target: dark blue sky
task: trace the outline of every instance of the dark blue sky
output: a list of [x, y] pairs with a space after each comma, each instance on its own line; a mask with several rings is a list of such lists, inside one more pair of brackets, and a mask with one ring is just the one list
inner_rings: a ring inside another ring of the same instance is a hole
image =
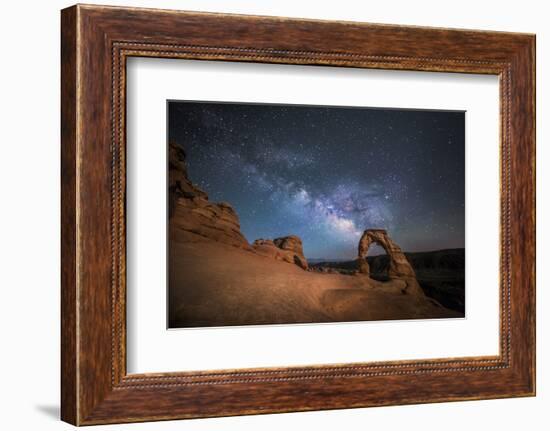
[[358, 240], [365, 228], [386, 228], [393, 239], [406, 251], [421, 251], [447, 248], [464, 247], [465, 149], [464, 140], [465, 116], [463, 112], [403, 110], [287, 105], [180, 102], [170, 101], [168, 105], [169, 123], [169, 139], [179, 144], [186, 152], [190, 179], [209, 194], [210, 201], [228, 201], [238, 213], [242, 231], [250, 243], [258, 238], [271, 238], [294, 234], [302, 238], [306, 258], [352, 258], [356, 256]]

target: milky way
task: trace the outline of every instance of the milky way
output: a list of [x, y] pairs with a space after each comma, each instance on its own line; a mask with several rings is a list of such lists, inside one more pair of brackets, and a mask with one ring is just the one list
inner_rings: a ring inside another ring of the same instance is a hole
[[183, 147], [186, 152], [190, 179], [209, 194], [210, 201], [228, 201], [238, 213], [242, 231], [250, 242], [258, 238], [271, 238], [294, 234], [301, 237], [307, 258], [354, 258], [361, 233], [368, 228], [385, 228], [404, 250], [417, 251], [464, 247], [464, 112], [279, 105], [184, 102], [169, 101], [168, 105], [169, 123], [169, 139]]

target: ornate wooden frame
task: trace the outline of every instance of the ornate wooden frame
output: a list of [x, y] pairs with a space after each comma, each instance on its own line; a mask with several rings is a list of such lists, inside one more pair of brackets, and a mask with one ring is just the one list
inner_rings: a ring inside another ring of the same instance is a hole
[[[337, 22], [79, 5], [62, 10], [62, 95], [62, 378], [61, 419], [76, 425], [373, 406], [535, 395], [535, 35]], [[434, 360], [344, 364], [323, 366], [127, 375], [125, 362], [125, 67], [128, 56], [138, 56], [252, 62], [492, 74], [500, 76], [501, 138], [501, 242], [500, 355], [492, 357], [445, 358]]]

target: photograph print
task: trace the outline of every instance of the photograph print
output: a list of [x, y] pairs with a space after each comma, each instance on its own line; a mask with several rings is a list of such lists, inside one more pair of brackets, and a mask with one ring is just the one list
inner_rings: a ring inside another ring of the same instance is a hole
[[167, 173], [168, 217], [168, 328], [176, 328], [421, 319], [461, 318], [465, 317], [465, 112], [458, 111], [187, 101], [167, 101], [168, 149]]

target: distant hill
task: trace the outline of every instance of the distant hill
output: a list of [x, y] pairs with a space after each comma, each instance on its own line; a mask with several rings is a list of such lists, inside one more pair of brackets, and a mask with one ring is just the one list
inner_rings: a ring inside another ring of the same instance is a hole
[[345, 262], [351, 260], [349, 259], [336, 259], [318, 258], [307, 258], [308, 262], [318, 264], [316, 263], [330, 262]]

